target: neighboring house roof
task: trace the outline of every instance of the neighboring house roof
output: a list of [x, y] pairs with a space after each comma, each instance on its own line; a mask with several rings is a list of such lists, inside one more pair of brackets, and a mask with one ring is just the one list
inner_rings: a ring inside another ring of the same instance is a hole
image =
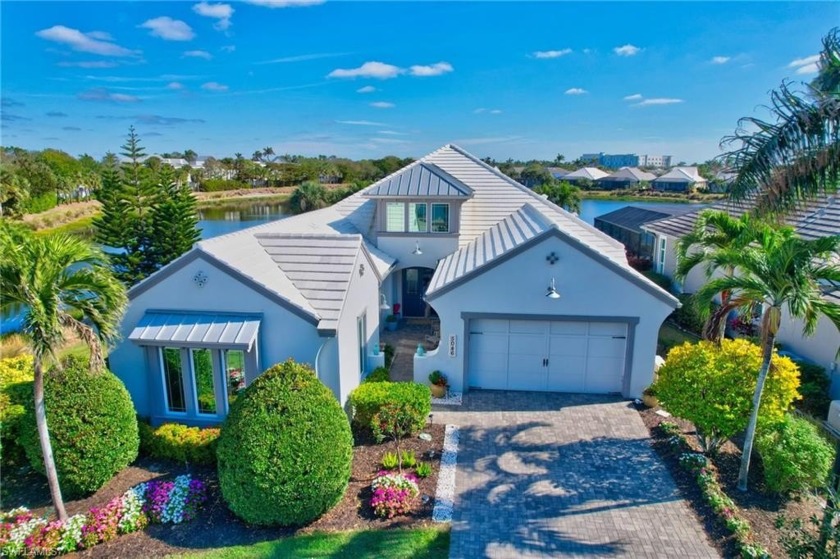
[[365, 195], [371, 197], [428, 197], [467, 198], [472, 195], [472, 189], [434, 164], [420, 162], [416, 165], [410, 165], [378, 182], [372, 187], [365, 190]]
[[653, 221], [664, 218], [669, 217], [674, 214], [629, 206], [627, 206], [597, 217], [594, 220], [612, 224], [623, 228], [637, 232], [641, 232], [641, 225]]
[[675, 167], [668, 172], [654, 179], [654, 182], [658, 181], [663, 182], [678, 182], [691, 183], [706, 182], [706, 179], [699, 175], [697, 167]]
[[[840, 196], [822, 196], [817, 199], [804, 204], [788, 214], [785, 218], [785, 224], [791, 226], [805, 239], [814, 239], [827, 236], [840, 234]], [[644, 225], [643, 229], [654, 233], [680, 237], [691, 232], [701, 210], [658, 220]], [[725, 211], [737, 219], [753, 207], [752, 202], [737, 203], [727, 200], [713, 204], [710, 208]]]
[[594, 181], [608, 176], [608, 173], [593, 167], [585, 167], [569, 173], [564, 176], [565, 179], [585, 179]]
[[643, 171], [636, 167], [622, 167], [622, 168], [605, 177], [598, 180], [603, 181], [636, 182], [651, 181], [657, 178], [653, 173]]
[[563, 178], [571, 172], [569, 170], [559, 167], [548, 167], [547, 169], [551, 175], [555, 178]]

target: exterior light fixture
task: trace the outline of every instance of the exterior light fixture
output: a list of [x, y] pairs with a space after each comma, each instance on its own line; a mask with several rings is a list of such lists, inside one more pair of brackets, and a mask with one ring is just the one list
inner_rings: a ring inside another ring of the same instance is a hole
[[413, 255], [422, 255], [423, 253], [420, 247], [419, 242], [420, 241], [416, 241], [415, 244], [415, 248], [412, 252]]
[[380, 310], [386, 311], [391, 309], [389, 308], [391, 308], [389, 304], [388, 304], [384, 293], [380, 293]]
[[560, 299], [561, 297], [559, 293], [556, 289], [555, 283], [555, 279], [552, 277], [550, 284], [547, 290], [546, 297], [552, 299]]

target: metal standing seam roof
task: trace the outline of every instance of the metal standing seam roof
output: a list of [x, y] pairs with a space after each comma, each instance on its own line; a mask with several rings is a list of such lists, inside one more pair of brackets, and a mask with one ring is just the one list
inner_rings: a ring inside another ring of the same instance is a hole
[[665, 182], [684, 182], [688, 183], [707, 182], [698, 172], [696, 167], [675, 167], [668, 172], [654, 179], [654, 181]]
[[638, 168], [634, 167], [624, 167], [607, 176], [597, 180], [602, 181], [611, 181], [632, 182], [651, 181], [657, 178], [653, 173], [642, 171]]
[[586, 179], [595, 181], [608, 176], [608, 173], [593, 167], [584, 167], [582, 168], [567, 174], [562, 178], [567, 179]]
[[[834, 235], [840, 235], [840, 196], [822, 196], [815, 200], [805, 203], [785, 217], [785, 224], [794, 228], [803, 239], [814, 239]], [[686, 213], [644, 224], [642, 229], [655, 233], [663, 234], [678, 238], [692, 231], [701, 209]], [[734, 217], [738, 218], [751, 209], [754, 203], [750, 201], [739, 203], [726, 200], [713, 204], [708, 208], [727, 212]]]
[[595, 217], [595, 221], [607, 223], [618, 226], [625, 229], [637, 232], [641, 232], [641, 225], [653, 221], [671, 216], [673, 214], [629, 206], [625, 207], [603, 215]]
[[202, 313], [171, 311], [158, 311], [148, 310], [129, 335], [128, 339], [142, 345], [173, 345], [177, 347], [226, 347], [250, 350], [258, 333], [261, 319], [260, 315], [223, 313]]
[[370, 197], [430, 197], [453, 198], [469, 198], [473, 192], [471, 188], [433, 164], [424, 162], [414, 165], [410, 165], [397, 172], [379, 181], [364, 191], [364, 195]]
[[425, 295], [432, 295], [444, 287], [489, 264], [500, 257], [552, 228], [553, 224], [528, 203], [496, 224], [470, 243], [443, 259], [438, 265]]

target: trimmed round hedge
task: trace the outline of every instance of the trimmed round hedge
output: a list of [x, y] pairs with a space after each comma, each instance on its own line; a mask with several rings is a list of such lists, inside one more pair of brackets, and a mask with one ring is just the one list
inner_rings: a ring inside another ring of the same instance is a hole
[[[62, 368], [56, 368], [44, 374], [44, 384], [46, 415], [55, 462], [62, 491], [68, 496], [79, 496], [96, 491], [137, 458], [139, 446], [139, 436], [135, 409], [130, 396], [123, 383], [109, 371], [90, 373], [87, 362], [75, 357], [65, 361]], [[21, 443], [33, 468], [44, 474], [45, 469], [35, 422], [34, 402], [29, 401], [21, 432]]]
[[294, 526], [310, 522], [337, 504], [347, 488], [351, 471], [353, 441], [347, 416], [330, 390], [320, 382], [310, 368], [290, 360], [267, 369], [235, 401], [222, 427], [217, 449], [219, 482], [223, 497], [234, 514], [250, 524]]

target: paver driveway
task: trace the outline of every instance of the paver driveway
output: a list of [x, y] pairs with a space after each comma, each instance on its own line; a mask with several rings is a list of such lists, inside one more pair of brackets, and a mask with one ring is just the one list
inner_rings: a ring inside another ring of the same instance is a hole
[[683, 558], [720, 557], [707, 540], [702, 527], [681, 498], [672, 478], [651, 447], [647, 430], [630, 403], [607, 397], [560, 394], [475, 391], [464, 396], [464, 407], [435, 407], [434, 422], [457, 424], [461, 429], [456, 479], [456, 492], [450, 558], [606, 557]]

